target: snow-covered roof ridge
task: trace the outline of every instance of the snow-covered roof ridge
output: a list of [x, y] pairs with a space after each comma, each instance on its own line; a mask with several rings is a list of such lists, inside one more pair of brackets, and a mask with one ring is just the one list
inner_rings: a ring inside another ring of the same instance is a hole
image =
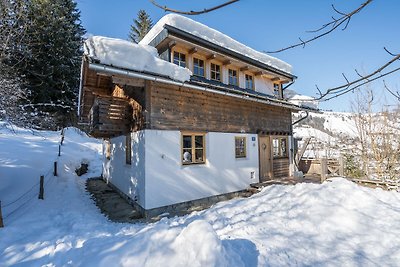
[[208, 41], [225, 48], [243, 55], [272, 67], [278, 69], [287, 73], [292, 74], [292, 66], [289, 64], [279, 59], [253, 49], [220, 32], [205, 25], [183, 16], [176, 14], [168, 14], [161, 18], [139, 43], [142, 44], [148, 44], [164, 29], [164, 25], [169, 25]]
[[87, 39], [84, 44], [84, 54], [95, 60], [100, 62], [102, 64], [125, 69], [141, 72], [147, 72], [160, 75], [167, 76], [172, 79], [183, 82], [190, 80], [191, 72], [189, 69], [180, 67], [172, 63], [166, 61], [159, 58], [157, 49], [151, 46], [143, 44], [137, 44], [124, 40], [100, 36], [92, 36]]

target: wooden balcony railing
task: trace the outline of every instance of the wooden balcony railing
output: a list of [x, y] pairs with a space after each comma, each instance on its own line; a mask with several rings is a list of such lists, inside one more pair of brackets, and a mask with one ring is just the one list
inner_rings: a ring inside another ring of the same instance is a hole
[[131, 131], [132, 117], [132, 109], [129, 103], [126, 99], [108, 96], [96, 96], [93, 105], [90, 110], [89, 117], [90, 130], [90, 134], [95, 137], [102, 137], [107, 138], [125, 134]]

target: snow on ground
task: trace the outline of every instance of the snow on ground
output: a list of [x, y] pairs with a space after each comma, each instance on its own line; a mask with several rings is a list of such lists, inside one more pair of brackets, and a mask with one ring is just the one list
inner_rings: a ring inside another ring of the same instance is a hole
[[[66, 133], [62, 156], [58, 159], [62, 167], [57, 178], [48, 176], [44, 200], [38, 200], [36, 196], [20, 209], [5, 220], [6, 228], [0, 228], [0, 266], [16, 265], [21, 266], [277, 266], [298, 265], [363, 266], [394, 266], [400, 263], [400, 224], [400, 193], [360, 187], [344, 179], [335, 179], [322, 185], [310, 184], [300, 184], [293, 186], [276, 185], [265, 188], [259, 193], [247, 199], [237, 199], [219, 203], [207, 210], [169, 219], [165, 218], [155, 223], [120, 224], [111, 222], [101, 215], [86, 191], [84, 183], [87, 178], [99, 175], [101, 170], [100, 155], [101, 146], [98, 141], [87, 137], [71, 127]], [[1, 152], [0, 156], [1, 184], [0, 198], [9, 201], [21, 193], [17, 188], [23, 184], [33, 185], [40, 170], [52, 165], [57, 149], [58, 132], [40, 132], [42, 139], [28, 130], [19, 129], [15, 134], [3, 127], [0, 131]], [[80, 178], [75, 175], [74, 170], [82, 160], [88, 162], [90, 173]], [[33, 172], [25, 171], [25, 167]]]
[[175, 80], [184, 82], [190, 80], [191, 72], [189, 69], [180, 67], [172, 63], [166, 61], [159, 58], [157, 49], [148, 45], [137, 44], [124, 40], [98, 36], [92, 36], [87, 39], [84, 44], [85, 51], [85, 55], [89, 56], [93, 59], [98, 61], [102, 64], [142, 72], [149, 72], [154, 74], [165, 75]]
[[205, 25], [183, 16], [176, 14], [168, 14], [161, 18], [139, 43], [147, 45], [163, 30], [165, 25], [169, 25], [215, 44], [253, 59], [260, 62], [288, 73], [292, 73], [292, 66], [281, 60], [261, 52], [255, 50], [243, 44], [220, 32]]

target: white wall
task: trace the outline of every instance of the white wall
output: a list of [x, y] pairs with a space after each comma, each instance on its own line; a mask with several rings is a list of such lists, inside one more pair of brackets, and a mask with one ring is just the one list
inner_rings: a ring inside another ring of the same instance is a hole
[[273, 96], [274, 94], [273, 83], [272, 81], [261, 76], [256, 76], [255, 79], [255, 87], [256, 91]]
[[137, 199], [137, 201], [143, 208], [145, 205], [145, 197], [144, 193], [145, 185], [145, 139], [144, 130], [131, 134], [132, 144], [132, 156], [131, 165], [126, 164], [126, 147], [125, 145], [126, 137], [124, 136], [117, 137], [110, 140], [111, 144], [111, 156], [110, 160], [105, 158], [105, 147], [103, 150], [104, 157], [103, 172], [103, 177], [114, 185], [132, 199]]
[[[187, 165], [183, 166], [181, 163], [181, 131], [167, 131], [145, 130], [146, 141], [145, 156], [146, 165], [145, 170], [146, 181], [145, 188], [145, 209], [149, 209], [216, 195], [247, 189], [250, 184], [259, 182], [258, 163], [258, 140], [256, 134], [210, 133], [206, 133], [206, 164], [192, 165]], [[235, 158], [235, 136], [247, 136], [247, 157], [238, 159]], [[252, 172], [254, 172], [254, 179], [250, 178]]]

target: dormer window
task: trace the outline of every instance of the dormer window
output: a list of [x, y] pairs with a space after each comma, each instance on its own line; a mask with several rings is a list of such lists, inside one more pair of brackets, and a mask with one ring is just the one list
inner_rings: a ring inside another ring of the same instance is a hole
[[173, 56], [173, 63], [177, 65], [182, 67], [186, 67], [186, 56], [185, 54], [174, 51]]
[[205, 75], [204, 62], [205, 61], [197, 58], [193, 58], [193, 73], [194, 75], [204, 77]]
[[278, 83], [274, 83], [274, 95], [277, 97], [282, 98], [281, 89], [281, 84]]
[[221, 66], [213, 63], [211, 63], [211, 67], [210, 72], [211, 80], [221, 81]]
[[246, 74], [245, 75], [245, 88], [248, 89], [254, 90], [254, 77], [252, 75]]
[[229, 81], [229, 85], [233, 85], [237, 86], [238, 84], [238, 74], [237, 70], [229, 69], [228, 71]]

